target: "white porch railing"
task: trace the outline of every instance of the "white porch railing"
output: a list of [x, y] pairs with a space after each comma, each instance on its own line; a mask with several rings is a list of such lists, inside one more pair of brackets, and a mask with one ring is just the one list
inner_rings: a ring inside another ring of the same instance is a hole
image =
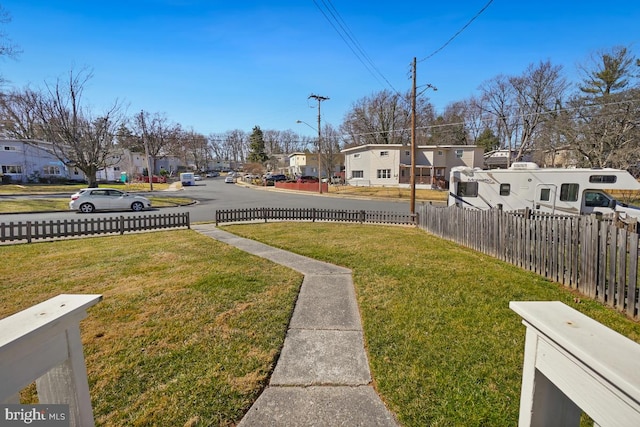
[[522, 317], [526, 330], [522, 387], [519, 418], [519, 427], [540, 426], [579, 426], [581, 413], [585, 411], [594, 421], [594, 425], [605, 427], [640, 427], [640, 345], [560, 302], [511, 302], [509, 306]]
[[92, 408], [80, 334], [79, 322], [87, 316], [86, 309], [103, 299], [101, 295], [67, 295], [63, 294], [8, 317], [0, 320], [0, 403], [19, 403], [19, 391], [36, 380], [39, 403], [48, 404], [69, 404], [70, 426], [94, 426]]

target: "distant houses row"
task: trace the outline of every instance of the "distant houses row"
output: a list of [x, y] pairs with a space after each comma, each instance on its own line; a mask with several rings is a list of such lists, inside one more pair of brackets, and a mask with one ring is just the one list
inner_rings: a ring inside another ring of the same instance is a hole
[[[398, 144], [379, 144], [348, 147], [329, 158], [321, 156], [322, 174], [324, 178], [327, 173], [325, 165], [332, 165], [332, 176], [327, 178], [339, 177], [346, 184], [360, 186], [410, 186], [412, 158], [410, 147]], [[0, 162], [3, 182], [28, 182], [85, 181], [86, 177], [75, 167], [66, 165], [53, 155], [53, 145], [47, 142], [0, 139]], [[483, 148], [475, 146], [417, 146], [415, 156], [415, 182], [418, 187], [447, 188], [449, 173], [453, 166], [484, 167]], [[120, 160], [112, 166], [98, 172], [98, 181], [121, 181], [126, 177], [129, 181], [139, 178], [146, 172], [147, 162], [144, 154], [124, 150], [116, 157]], [[287, 155], [277, 155], [272, 163], [273, 172], [286, 174], [290, 176], [318, 176], [318, 153], [295, 152]], [[194, 169], [173, 156], [156, 159], [154, 175], [163, 174], [176, 176], [179, 172]], [[212, 161], [208, 166], [208, 170], [222, 170], [241, 169], [243, 165], [235, 165], [225, 161]]]

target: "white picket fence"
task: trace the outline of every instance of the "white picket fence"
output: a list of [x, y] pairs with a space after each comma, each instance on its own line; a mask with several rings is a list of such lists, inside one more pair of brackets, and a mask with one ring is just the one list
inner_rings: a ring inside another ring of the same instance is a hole
[[35, 380], [39, 403], [44, 404], [69, 404], [70, 426], [93, 427], [94, 423], [93, 415], [79, 326], [80, 321], [87, 316], [86, 309], [96, 304], [102, 299], [102, 295], [74, 295], [62, 294], [6, 318], [0, 320], [0, 402], [6, 404], [19, 403], [19, 392]]

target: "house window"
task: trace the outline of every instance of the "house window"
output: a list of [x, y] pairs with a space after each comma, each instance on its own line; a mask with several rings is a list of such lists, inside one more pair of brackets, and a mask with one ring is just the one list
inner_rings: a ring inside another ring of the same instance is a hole
[[477, 197], [478, 193], [478, 182], [459, 182], [457, 187], [457, 191], [456, 195], [460, 197]]
[[59, 175], [61, 174], [60, 167], [58, 166], [44, 166], [43, 169], [43, 174], [46, 175]]
[[391, 178], [391, 169], [378, 169], [377, 172], [377, 178], [380, 179], [386, 179]]
[[405, 151], [405, 156], [410, 156], [410, 151]]
[[364, 176], [363, 170], [356, 170], [352, 171], [352, 178], [363, 178]]
[[455, 149], [455, 154], [456, 158], [462, 158], [463, 156], [463, 152], [465, 152], [461, 149], [457, 149], [456, 151]]
[[381, 157], [385, 157], [389, 156], [389, 151], [381, 151], [380, 154]]
[[22, 166], [18, 165], [2, 165], [2, 173], [5, 174], [22, 174]]
[[500, 184], [500, 195], [503, 196], [509, 196], [510, 194], [510, 184], [506, 183], [504, 184]]
[[2, 148], [6, 151], [15, 151], [17, 150], [15, 146], [5, 146]]
[[438, 156], [442, 156], [443, 155], [443, 151], [442, 150], [438, 150], [437, 154]]
[[562, 201], [578, 201], [578, 196], [579, 184], [561, 184], [560, 199]]
[[352, 156], [355, 158], [360, 158], [361, 156], [361, 154], [359, 153], [357, 153]]

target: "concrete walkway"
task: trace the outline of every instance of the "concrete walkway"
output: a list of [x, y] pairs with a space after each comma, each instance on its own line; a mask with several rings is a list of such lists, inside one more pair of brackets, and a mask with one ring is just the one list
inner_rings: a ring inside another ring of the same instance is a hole
[[243, 418], [238, 426], [399, 426], [394, 416], [386, 408], [372, 386], [367, 356], [364, 348], [363, 333], [350, 269], [318, 261], [228, 233], [212, 225], [191, 225], [193, 230], [250, 253], [288, 267], [305, 275], [281, 353], [268, 386]]

